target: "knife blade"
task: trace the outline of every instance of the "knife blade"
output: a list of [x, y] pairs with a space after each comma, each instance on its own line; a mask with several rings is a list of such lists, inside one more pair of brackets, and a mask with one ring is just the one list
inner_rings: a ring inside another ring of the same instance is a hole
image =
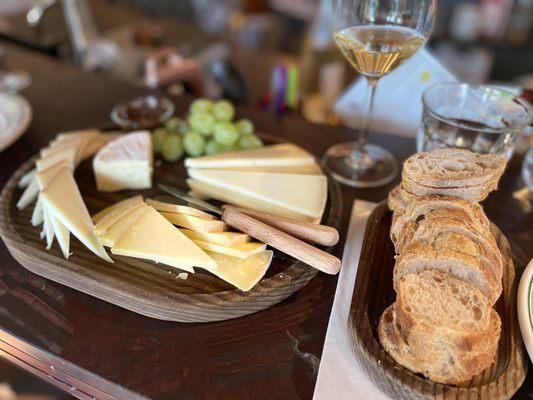
[[162, 190], [178, 198], [196, 206], [206, 211], [212, 212], [222, 216], [223, 211], [222, 209], [202, 200], [189, 195], [186, 192], [168, 185], [162, 184], [158, 184], [158, 187]]

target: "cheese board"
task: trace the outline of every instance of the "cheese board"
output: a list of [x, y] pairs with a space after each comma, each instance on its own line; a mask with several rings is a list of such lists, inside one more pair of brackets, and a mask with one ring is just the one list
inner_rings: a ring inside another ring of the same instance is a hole
[[516, 291], [515, 272], [509, 245], [505, 237], [494, 224], [490, 226], [502, 255], [504, 263], [503, 282], [503, 292], [495, 307], [502, 323], [499, 343], [495, 362], [480, 374], [459, 385], [441, 384], [414, 373], [403, 367], [393, 360], [382, 347], [378, 335], [378, 325], [382, 314], [394, 301], [396, 296], [393, 285], [393, 268], [395, 261], [395, 253], [393, 244], [389, 237], [392, 215], [385, 202], [377, 206], [369, 218], [362, 247], [357, 276], [353, 294], [348, 325], [351, 347], [367, 375], [381, 390], [393, 398], [412, 399], [460, 399], [465, 398], [488, 399], [507, 399], [513, 395], [525, 379], [527, 368], [527, 364], [518, 325], [516, 311]]
[[[24, 191], [18, 187], [20, 181], [25, 179], [35, 162], [34, 157], [19, 168], [4, 187], [0, 200], [0, 234], [10, 252], [24, 267], [37, 274], [93, 296], [138, 313], [163, 320], [186, 322], [203, 322], [223, 320], [247, 315], [264, 309], [283, 300], [309, 282], [319, 271], [275, 249], [272, 261], [264, 277], [248, 291], [239, 290], [208, 272], [200, 269], [188, 274], [164, 264], [132, 257], [129, 247], [121, 256], [117, 245], [115, 251], [111, 248], [113, 264], [106, 261], [101, 249], [91, 249], [93, 253], [77, 240], [70, 241], [70, 254], [61, 253], [63, 249], [52, 245], [48, 251], [44, 245], [38, 229], [32, 226], [32, 207], [17, 210], [17, 206]], [[187, 172], [182, 162], [169, 163], [158, 160], [153, 171], [153, 183], [151, 188], [142, 189], [147, 177], [135, 183], [139, 189], [105, 192], [106, 188], [117, 189], [112, 181], [116, 170], [109, 168], [102, 171], [103, 181], [95, 181], [94, 166], [98, 164], [87, 159], [76, 168], [74, 177], [88, 212], [92, 215], [120, 201], [140, 195], [147, 201], [160, 198], [162, 193], [157, 187], [158, 183], [166, 184], [187, 191]], [[322, 218], [322, 224], [336, 227], [341, 218], [342, 200], [339, 186], [329, 179], [327, 201]], [[61, 190], [43, 186], [42, 203], [46, 206], [54, 202], [61, 202]], [[278, 138], [262, 134], [262, 140], [268, 143], [278, 143]], [[198, 244], [202, 243], [197, 232], [193, 239]], [[221, 236], [220, 232], [210, 232], [210, 237]], [[51, 190], [55, 190], [56, 198], [49, 199]], [[199, 217], [190, 216], [187, 221], [193, 221]], [[69, 180], [66, 171], [61, 179]], [[165, 212], [161, 211], [156, 217], [165, 216]], [[59, 215], [60, 210], [55, 210], [54, 215]], [[97, 191], [97, 184], [103, 191]]]

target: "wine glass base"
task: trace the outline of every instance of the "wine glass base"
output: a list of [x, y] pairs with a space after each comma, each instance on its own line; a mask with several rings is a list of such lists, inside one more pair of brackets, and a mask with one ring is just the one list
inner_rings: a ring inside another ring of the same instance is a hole
[[359, 188], [370, 188], [384, 185], [392, 181], [398, 175], [398, 164], [394, 156], [384, 148], [371, 144], [366, 144], [366, 153], [364, 156], [365, 160], [354, 160], [353, 155], [358, 146], [357, 142], [348, 142], [335, 145], [329, 148], [322, 158], [322, 165], [331, 175], [336, 180], [346, 185]]

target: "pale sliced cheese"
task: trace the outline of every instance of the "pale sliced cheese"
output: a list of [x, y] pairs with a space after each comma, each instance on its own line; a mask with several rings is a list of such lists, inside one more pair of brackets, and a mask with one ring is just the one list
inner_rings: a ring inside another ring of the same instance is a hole
[[303, 149], [293, 144], [279, 144], [251, 150], [231, 152], [202, 157], [190, 158], [186, 158], [185, 163], [186, 167], [199, 168], [214, 168], [237, 167], [262, 167], [281, 166], [285, 167], [292, 166], [307, 166], [315, 164], [315, 158], [309, 153]]
[[224, 222], [217, 220], [212, 220], [184, 214], [171, 213], [167, 212], [161, 212], [161, 215], [165, 217], [169, 221], [173, 224], [178, 226], [196, 231], [203, 232], [221, 232], [226, 231], [228, 227]]
[[192, 207], [164, 202], [153, 199], [145, 199], [146, 203], [154, 208], [159, 211], [190, 215], [195, 216], [206, 219], [214, 219], [215, 217], [208, 213], [197, 209]]
[[180, 229], [181, 232], [191, 239], [196, 240], [200, 240], [211, 243], [219, 244], [225, 246], [233, 246], [245, 243], [250, 241], [252, 239], [247, 234], [239, 232], [200, 232], [187, 229]]
[[116, 139], [122, 134], [118, 132], [110, 132], [108, 133], [101, 133], [97, 136], [93, 138], [88, 142], [84, 148], [82, 159], [84, 160], [89, 158], [96, 154], [101, 148], [111, 141]]
[[319, 165], [315, 163], [316, 164], [311, 165], [301, 166], [283, 166], [261, 167], [225, 167], [224, 170], [238, 171], [247, 172], [264, 172], [283, 173], [298, 174], [317, 175], [321, 175], [322, 171]]
[[55, 177], [58, 172], [63, 169], [67, 169], [71, 166], [67, 160], [61, 160], [56, 164], [45, 170], [41, 171], [37, 173], [36, 177], [40, 191], [44, 190]]
[[40, 158], [47, 158], [64, 151], [68, 149], [74, 149], [76, 153], [76, 158], [75, 162], [77, 166], [81, 161], [81, 156], [83, 153], [84, 140], [80, 138], [72, 141], [59, 142], [49, 146], [40, 150]]
[[143, 199], [141, 195], [137, 195], [139, 196], [134, 196], [130, 198], [123, 200], [105, 208], [94, 215], [92, 217], [93, 223], [97, 223], [102, 219], [108, 214], [114, 210], [120, 207], [122, 207], [123, 204], [128, 203], [139, 204], [143, 203]]
[[80, 138], [87, 139], [92, 138], [98, 135], [101, 131], [94, 129], [85, 129], [83, 130], [68, 131], [62, 132], [57, 134], [53, 142], [52, 143], [60, 142], [66, 140], [78, 139]]
[[137, 205], [142, 203], [142, 195], [138, 195], [120, 202], [118, 206], [106, 214], [96, 223], [95, 228], [95, 232], [98, 236], [105, 232], [111, 225]]
[[36, 166], [38, 173], [45, 170], [64, 160], [67, 160], [69, 164], [69, 169], [73, 171], [77, 165], [76, 163], [77, 157], [76, 159], [77, 148], [66, 148], [59, 152], [54, 153], [47, 157], [41, 158], [36, 161]]
[[52, 226], [55, 238], [59, 244], [61, 250], [65, 259], [68, 259], [70, 252], [70, 233], [68, 229], [55, 215], [53, 211], [49, 211], [49, 220]]
[[151, 138], [151, 134], [147, 131], [138, 131], [121, 136], [102, 147], [93, 159], [93, 168], [95, 175], [98, 190], [106, 192], [111, 192], [126, 189], [146, 189], [152, 186], [153, 159]]
[[55, 178], [50, 183], [46, 189], [41, 192], [41, 200], [45, 208], [53, 213], [67, 229], [95, 254], [107, 261], [112, 262], [110, 258], [94, 233], [94, 227], [87, 209], [84, 203], [71, 171], [65, 168], [56, 174]]
[[207, 254], [217, 262], [217, 269], [208, 271], [216, 276], [243, 291], [248, 291], [254, 287], [263, 277], [270, 266], [273, 256], [273, 250], [266, 250], [244, 259], [207, 251]]
[[214, 243], [212, 243], [200, 240], [193, 240], [194, 243], [199, 247], [204, 250], [228, 255], [239, 258], [247, 258], [262, 251], [266, 250], [266, 244], [260, 242], [252, 241], [232, 246], [226, 246]]
[[18, 183], [18, 187], [22, 189], [28, 186], [34, 178], [37, 172], [35, 168], [32, 169], [24, 174], [20, 179]]
[[193, 179], [188, 179], [187, 184], [194, 192], [195, 198], [199, 195], [206, 199], [209, 198], [216, 199], [226, 203], [268, 213], [301, 221], [317, 223], [320, 219], [316, 218], [312, 218], [295, 212], [284, 207], [278, 206], [258, 200], [255, 198], [210, 185]]
[[189, 169], [188, 174], [192, 178], [210, 185], [244, 195], [266, 203], [285, 208], [312, 218], [321, 218], [327, 199], [327, 177], [320, 175], [283, 174], [278, 173], [248, 172], [217, 170]]
[[42, 203], [39, 197], [38, 198], [34, 208], [31, 219], [31, 223], [33, 227], [40, 225], [44, 223], [44, 215]]
[[34, 201], [37, 197], [39, 193], [39, 185], [35, 176], [25, 189], [23, 193], [18, 201], [16, 205], [19, 210], [21, 210], [25, 208]]
[[128, 256], [146, 259], [185, 270], [189, 272], [194, 272], [193, 267], [203, 267], [211, 270], [217, 267], [216, 262], [177, 229], [153, 208], [149, 207], [148, 211], [145, 213], [130, 226], [115, 243], [111, 249], [113, 254]]
[[53, 227], [49, 216], [49, 213], [46, 206], [44, 206], [43, 209], [44, 221], [43, 228], [45, 233], [46, 241], [46, 248], [48, 251], [51, 247], [53, 243], [54, 235]]
[[130, 210], [125, 214], [115, 221], [112, 225], [108, 227], [106, 231], [102, 233], [99, 237], [100, 242], [107, 247], [112, 247], [118, 239], [142, 214], [148, 211], [148, 206], [143, 203], [134, 206], [134, 208]]

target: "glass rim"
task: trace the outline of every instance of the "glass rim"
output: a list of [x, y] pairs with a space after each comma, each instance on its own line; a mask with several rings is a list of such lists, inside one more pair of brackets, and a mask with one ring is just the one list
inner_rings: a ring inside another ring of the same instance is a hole
[[426, 98], [431, 90], [446, 87], [456, 87], [461, 88], [465, 87], [471, 90], [489, 90], [498, 92], [505, 95], [505, 97], [511, 101], [520, 105], [525, 112], [525, 121], [523, 122], [509, 123], [509, 126], [501, 129], [497, 129], [488, 127], [475, 129], [476, 131], [490, 133], [500, 133], [509, 129], [524, 128], [530, 125], [533, 120], [533, 109], [530, 103], [524, 99], [521, 98], [512, 92], [498, 87], [493, 87], [485, 85], [474, 85], [466, 83], [452, 82], [448, 82], [444, 83], [437, 83], [425, 89], [422, 95], [422, 102], [424, 110], [425, 111], [435, 118], [450, 125], [463, 129], [472, 130], [472, 126], [458, 122], [452, 118], [440, 114], [431, 107], [428, 103], [429, 100]]

